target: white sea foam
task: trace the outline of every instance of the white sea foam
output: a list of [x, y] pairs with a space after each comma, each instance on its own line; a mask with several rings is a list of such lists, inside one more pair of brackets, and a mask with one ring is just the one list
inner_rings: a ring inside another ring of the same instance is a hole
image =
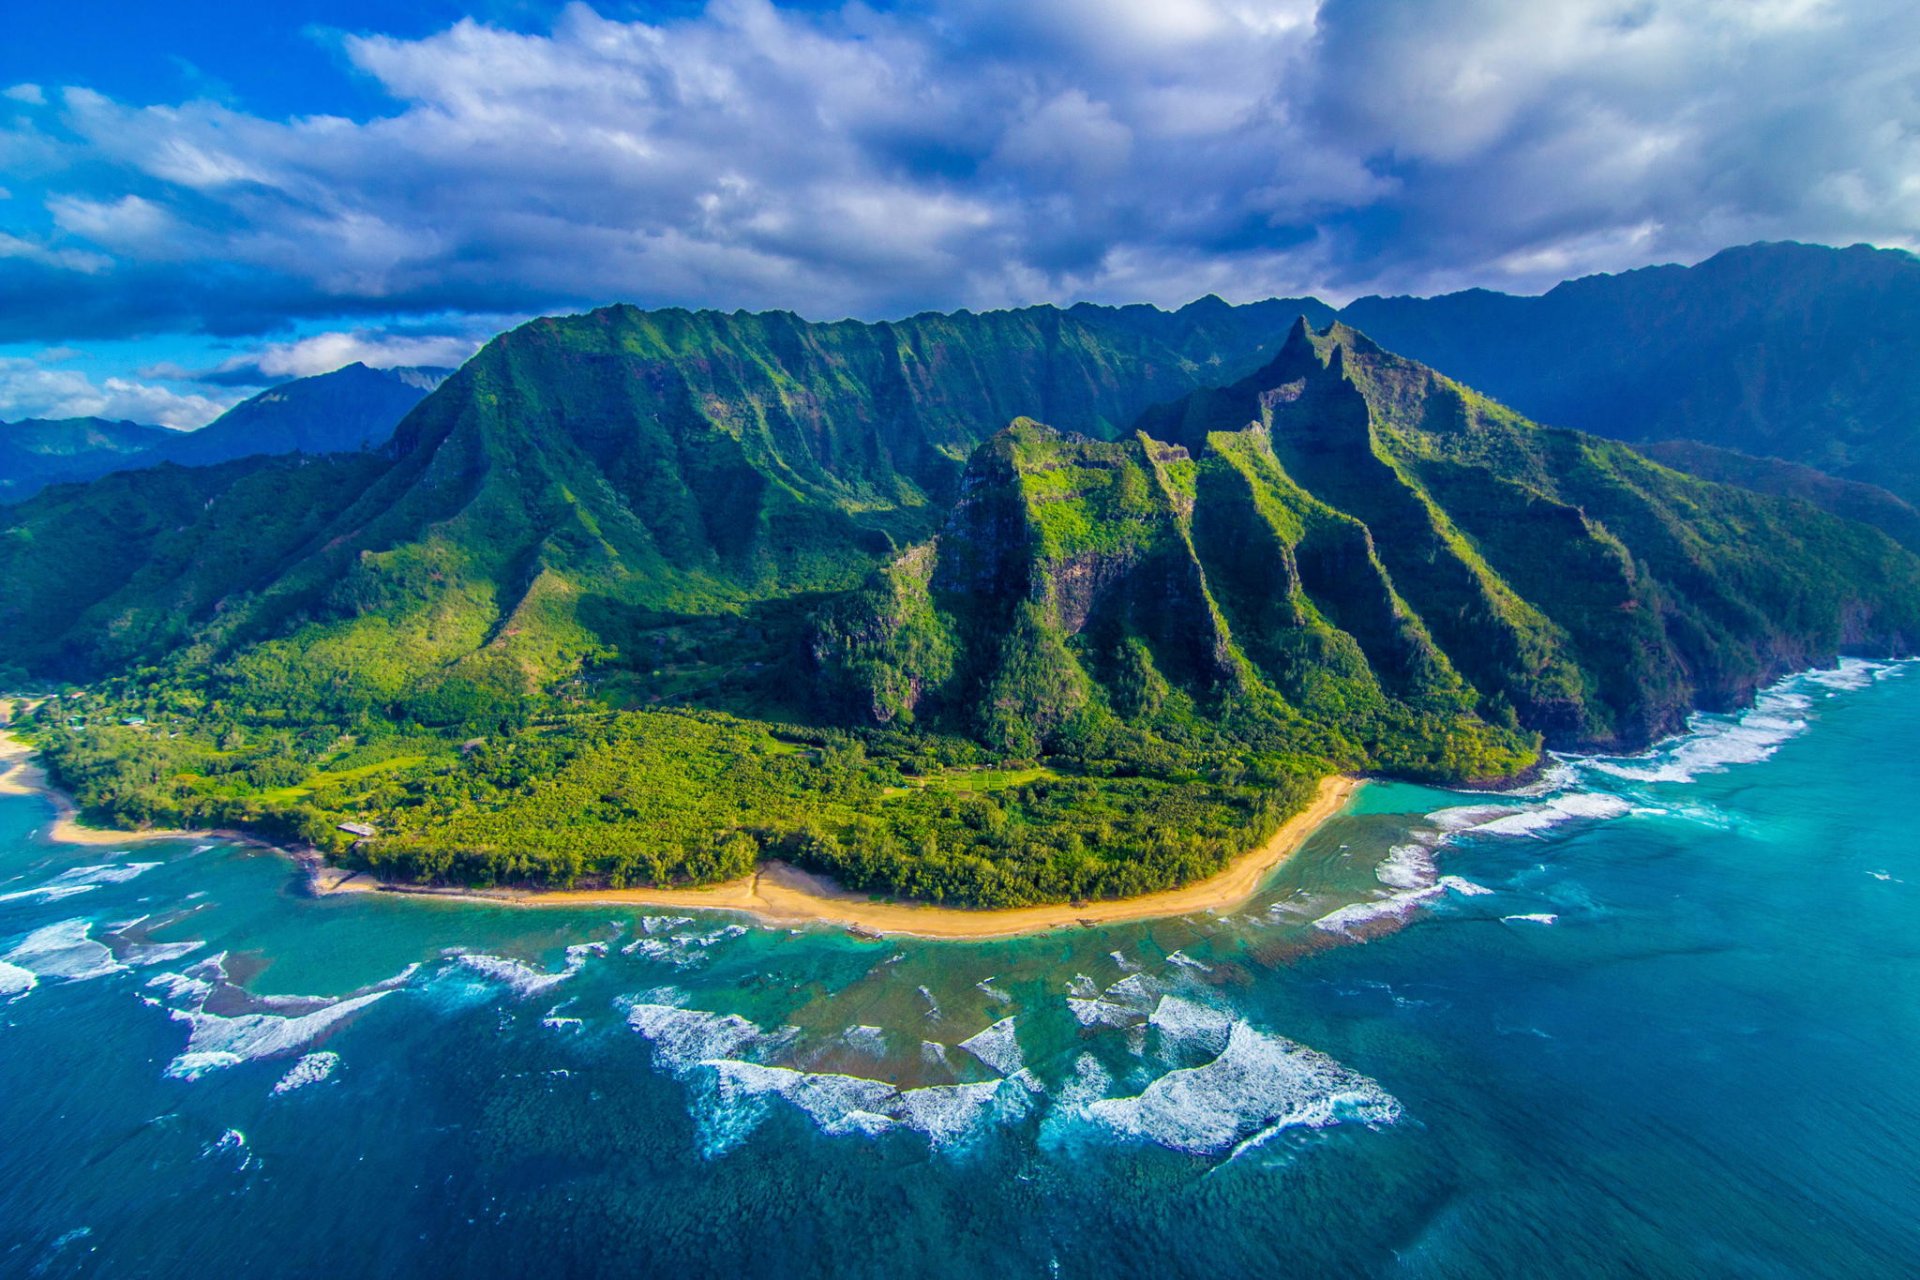
[[870, 1057], [879, 1058], [884, 1056], [886, 1051], [885, 1033], [881, 1027], [861, 1024], [847, 1028], [841, 1038], [848, 1048]]
[[730, 925], [702, 934], [683, 932], [663, 936], [670, 927], [693, 923], [689, 917], [647, 917], [641, 922], [648, 935], [641, 937], [621, 948], [622, 954], [637, 955], [683, 969], [693, 968], [706, 963], [709, 958], [707, 950], [722, 941], [743, 935], [746, 931], [744, 926]]
[[1169, 963], [1179, 966], [1193, 969], [1199, 972], [1211, 972], [1212, 966], [1186, 955], [1183, 950], [1176, 949], [1168, 954], [1167, 959]]
[[1008, 1016], [992, 1024], [973, 1036], [960, 1042], [960, 1047], [1002, 1076], [1011, 1076], [1024, 1069], [1024, 1059], [1016, 1038], [1014, 1016]]
[[1494, 890], [1454, 875], [1445, 875], [1438, 878], [1437, 887], [1464, 896], [1483, 896], [1492, 894]]
[[1871, 686], [1876, 680], [1897, 669], [1894, 664], [1874, 662], [1844, 657], [1837, 668], [1805, 672], [1798, 678], [1800, 682], [1838, 691], [1858, 691]]
[[567, 949], [565, 967], [557, 973], [535, 968], [519, 960], [482, 953], [460, 953], [456, 958], [460, 964], [510, 988], [519, 997], [526, 998], [548, 990], [575, 975], [584, 965], [587, 955], [605, 951], [605, 943], [575, 945]]
[[1141, 973], [1132, 973], [1110, 985], [1102, 995], [1106, 1001], [1136, 1010], [1143, 1016], [1152, 1008], [1159, 993], [1158, 986], [1152, 979]]
[[1159, 1032], [1164, 1041], [1181, 1046], [1199, 1046], [1217, 1054], [1226, 1047], [1234, 1021], [1230, 1014], [1179, 996], [1167, 995], [1158, 1001], [1148, 1020], [1148, 1024]]
[[1508, 922], [1523, 922], [1544, 925], [1551, 925], [1557, 923], [1558, 915], [1551, 913], [1526, 913], [1502, 916], [1502, 920]]
[[1244, 1022], [1233, 1022], [1226, 1047], [1208, 1064], [1166, 1072], [1136, 1096], [1095, 1100], [1080, 1108], [1081, 1114], [1116, 1135], [1149, 1141], [1195, 1155], [1215, 1155], [1231, 1150], [1252, 1137], [1297, 1127], [1324, 1127], [1346, 1121], [1380, 1124], [1392, 1123], [1400, 1116], [1400, 1105], [1376, 1083], [1320, 1053], [1284, 1038], [1256, 1031]]
[[36, 986], [38, 981], [37, 975], [30, 970], [10, 963], [0, 962], [0, 997], [11, 999], [20, 997]]
[[680, 1073], [705, 1060], [735, 1057], [747, 1047], [766, 1039], [756, 1025], [737, 1015], [721, 1015], [665, 1003], [635, 1003], [628, 1008], [627, 1023], [653, 1044], [656, 1060], [673, 1072]]
[[339, 1065], [340, 1059], [338, 1054], [328, 1051], [321, 1051], [302, 1056], [272, 1088], [273, 1095], [280, 1096], [323, 1081], [330, 1077]]
[[1351, 936], [1356, 928], [1386, 920], [1407, 920], [1419, 906], [1439, 899], [1447, 890], [1437, 883], [1424, 889], [1404, 890], [1381, 898], [1348, 904], [1315, 920], [1313, 926], [1324, 931]]
[[0, 894], [0, 902], [37, 898], [43, 901], [55, 901], [93, 891], [104, 885], [126, 882], [161, 864], [155, 862], [121, 864], [103, 864], [69, 868], [39, 886]]
[[995, 979], [991, 976], [978, 982], [974, 986], [990, 998], [1004, 1004], [1013, 1002], [1010, 994], [991, 985]]
[[1159, 991], [1159, 985], [1143, 973], [1133, 972], [1113, 983], [1104, 991], [1090, 997], [1069, 996], [1067, 1003], [1076, 1020], [1083, 1026], [1124, 1027], [1142, 1023], [1154, 1007]]
[[874, 1136], [901, 1127], [921, 1132], [936, 1147], [951, 1145], [970, 1135], [991, 1111], [1006, 1082], [998, 1081], [902, 1089], [881, 1080], [831, 1073], [814, 1073], [735, 1060], [713, 1060], [700, 1065], [711, 1070], [719, 1123], [710, 1123], [708, 1152], [713, 1155], [738, 1141], [764, 1114], [765, 1101], [777, 1097], [807, 1115], [822, 1132], [838, 1136]]
[[184, 958], [206, 946], [206, 941], [197, 939], [170, 943], [130, 942], [116, 935], [115, 941], [119, 943], [121, 961], [131, 967], [142, 968], [173, 962]]
[[1594, 757], [1580, 762], [1585, 767], [1625, 780], [1656, 783], [1689, 782], [1702, 774], [1722, 772], [1735, 766], [1762, 762], [1806, 729], [1810, 699], [1788, 687], [1777, 687], [1759, 695], [1753, 709], [1738, 715], [1697, 715], [1691, 718], [1687, 732], [1638, 757]]
[[1138, 1009], [1098, 998], [1088, 999], [1069, 997], [1067, 1001], [1070, 1011], [1078, 1023], [1084, 1027], [1123, 1027], [1141, 1021], [1142, 1015]]
[[91, 979], [122, 971], [127, 967], [115, 960], [110, 949], [90, 936], [91, 924], [87, 919], [69, 919], [32, 931], [1, 959], [40, 978], [57, 978], [74, 981]]
[[232, 1067], [243, 1062], [283, 1055], [306, 1045], [344, 1019], [390, 994], [384, 990], [340, 1000], [299, 1016], [254, 1013], [225, 1016], [209, 1014], [198, 1008], [169, 1010], [171, 1017], [190, 1026], [187, 1048], [168, 1066], [167, 1075], [192, 1081], [210, 1071]]
[[1381, 883], [1397, 889], [1415, 889], [1427, 887], [1435, 883], [1438, 872], [1431, 852], [1426, 846], [1418, 844], [1403, 844], [1391, 848], [1386, 859], [1375, 869], [1375, 876]]

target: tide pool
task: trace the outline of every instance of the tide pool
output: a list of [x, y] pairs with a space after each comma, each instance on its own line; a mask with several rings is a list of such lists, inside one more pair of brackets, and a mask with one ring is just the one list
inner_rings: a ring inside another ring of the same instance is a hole
[[856, 939], [838, 931], [769, 929], [735, 917], [302, 895], [284, 858], [214, 841], [79, 848], [41, 841], [48, 804], [0, 796], [0, 1275], [70, 1276], [546, 1275], [805, 1276], [1454, 1275], [1867, 1276], [1910, 1274], [1920, 1243], [1920, 859], [1907, 800], [1920, 792], [1920, 668], [1851, 663], [1777, 685], [1745, 715], [1697, 718], [1693, 731], [1640, 758], [1565, 760], [1531, 794], [1493, 797], [1375, 784], [1278, 871], [1262, 897], [1240, 912], [980, 943]]

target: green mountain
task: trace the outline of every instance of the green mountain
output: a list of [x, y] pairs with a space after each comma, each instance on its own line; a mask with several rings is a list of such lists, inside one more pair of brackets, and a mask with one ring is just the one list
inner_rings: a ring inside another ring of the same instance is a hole
[[[212, 568], [206, 590], [182, 597], [175, 582], [135, 580], [132, 568], [167, 549], [130, 540], [120, 573], [80, 572], [60, 560], [64, 538], [26, 534], [72, 507], [84, 524], [90, 495], [65, 495], [19, 509], [9, 545], [32, 548], [21, 560], [0, 555], [19, 585], [0, 605], [0, 659], [79, 679], [166, 657], [189, 630], [206, 638], [190, 659], [283, 633], [285, 623], [304, 618], [326, 642], [298, 640], [305, 661], [333, 663], [342, 706], [385, 705], [412, 683], [442, 683], [454, 667], [517, 687], [590, 661], [613, 660], [671, 617], [729, 615], [766, 600], [855, 585], [881, 558], [933, 531], [973, 446], [1019, 411], [1037, 405], [1073, 428], [1112, 434], [1150, 403], [1219, 377], [1236, 377], [1271, 356], [1278, 327], [1262, 321], [1272, 307], [1232, 308], [1210, 299], [1175, 312], [1087, 307], [919, 317], [895, 324], [809, 324], [787, 314], [644, 312], [627, 307], [534, 322], [497, 339], [407, 417], [385, 449], [378, 474], [338, 488], [324, 537], [266, 522], [253, 528], [252, 577]], [[230, 505], [252, 511], [282, 482], [286, 469], [243, 466], [191, 485], [236, 484]], [[167, 524], [152, 535], [166, 545], [195, 535]], [[47, 608], [43, 591], [68, 604]]]
[[34, 722], [53, 768], [94, 815], [124, 821], [246, 822], [346, 851], [343, 818], [375, 828], [348, 856], [402, 879], [614, 884], [714, 879], [781, 855], [874, 889], [996, 905], [1138, 893], [1205, 875], [1268, 833], [1328, 769], [1373, 769], [1432, 780], [1501, 779], [1529, 768], [1541, 745], [1631, 748], [1675, 727], [1692, 706], [1736, 706], [1773, 675], [1848, 652], [1910, 652], [1920, 634], [1920, 561], [1880, 532], [1812, 508], [1679, 475], [1615, 443], [1535, 424], [1341, 325], [1254, 336], [1246, 310], [1206, 302], [1176, 313], [1084, 307], [812, 326], [791, 316], [609, 310], [534, 322], [496, 340], [411, 412], [382, 451], [129, 471], [0, 510], [0, 661], [26, 676], [92, 680], [91, 690], [45, 703]]
[[1685, 439], [1810, 466], [1840, 477], [1882, 486], [1910, 503], [1920, 499], [1920, 259], [1903, 250], [1773, 243], [1729, 249], [1693, 267], [1663, 266], [1568, 281], [1535, 298], [1475, 290], [1430, 299], [1363, 297], [1342, 310], [1340, 316], [1391, 349], [1445, 371], [1539, 421], [1631, 441]]
[[1876, 532], [1811, 511], [1675, 474], [1610, 441], [1539, 427], [1422, 366], [1389, 354], [1343, 324], [1316, 335], [1300, 324], [1275, 362], [1238, 383], [1148, 411], [1123, 441], [1095, 442], [1022, 421], [977, 452], [941, 537], [895, 562], [831, 627], [822, 651], [843, 705], [883, 723], [936, 707], [998, 749], [1022, 756], [1057, 749], [1180, 692], [1194, 707], [1256, 705], [1336, 757], [1427, 777], [1509, 772], [1512, 742], [1487, 727], [1525, 727], [1564, 749], [1632, 749], [1679, 727], [1690, 709], [1741, 705], [1761, 682], [1853, 647], [1905, 651], [1916, 637], [1914, 560]]
[[0, 502], [19, 500], [50, 484], [65, 480], [91, 478], [163, 444], [177, 433], [161, 427], [89, 417], [66, 419], [30, 419], [0, 424]]
[[1804, 465], [1773, 458], [1762, 458], [1690, 440], [1651, 441], [1637, 446], [1642, 453], [1667, 466], [1712, 481], [1806, 502], [1837, 516], [1877, 527], [1909, 550], [1920, 551], [1920, 510], [1878, 485], [1842, 479]]

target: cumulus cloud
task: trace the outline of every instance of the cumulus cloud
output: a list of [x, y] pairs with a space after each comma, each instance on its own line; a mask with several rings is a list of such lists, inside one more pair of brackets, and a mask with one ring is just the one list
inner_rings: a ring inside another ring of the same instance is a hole
[[[368, 329], [319, 333], [289, 342], [270, 343], [253, 353], [230, 358], [210, 372], [195, 375], [200, 381], [228, 385], [257, 385], [329, 372], [357, 362], [378, 369], [413, 367], [456, 368], [476, 352], [486, 337], [475, 332], [420, 334], [397, 333]], [[155, 372], [180, 372], [169, 369]]]
[[[1337, 300], [1374, 288], [1426, 291], [1469, 284], [1538, 289], [1569, 273], [1699, 256], [1756, 237], [1904, 243], [1920, 216], [1920, 12], [1897, 0], [1198, 0], [969, 0], [792, 11], [757, 0], [714, 0], [683, 19], [620, 22], [577, 3], [531, 34], [467, 20], [418, 40], [369, 33], [341, 38], [343, 57], [393, 102], [381, 116], [268, 119], [213, 100], [133, 107], [84, 88], [5, 90], [32, 111], [0, 127], [0, 157], [36, 180], [48, 225], [0, 235], [0, 337], [180, 327], [259, 333], [280, 319], [458, 311], [532, 312], [604, 301], [788, 308], [816, 317], [1080, 298], [1179, 302], [1211, 290], [1236, 298], [1315, 291]], [[351, 333], [261, 357], [302, 369], [371, 340]]]
[[53, 367], [70, 353], [56, 349], [37, 358], [0, 357], [0, 419], [98, 417], [185, 429], [201, 427], [245, 397], [246, 392], [181, 391], [133, 378], [108, 377], [97, 383], [83, 371]]

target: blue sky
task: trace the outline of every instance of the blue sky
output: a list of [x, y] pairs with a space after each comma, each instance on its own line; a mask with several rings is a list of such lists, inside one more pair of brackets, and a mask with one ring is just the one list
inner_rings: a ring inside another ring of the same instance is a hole
[[1442, 291], [1474, 285], [1533, 292], [1571, 275], [1700, 257], [1757, 238], [1911, 246], [1920, 229], [1920, 14], [1885, 0], [953, 0], [896, 3], [337, 3], [291, 0], [260, 6], [11, 0], [0, 65], [0, 418], [90, 412], [193, 427], [259, 386], [346, 363], [452, 363], [519, 317], [604, 303], [793, 309], [814, 319], [1081, 300], [1122, 301]]

